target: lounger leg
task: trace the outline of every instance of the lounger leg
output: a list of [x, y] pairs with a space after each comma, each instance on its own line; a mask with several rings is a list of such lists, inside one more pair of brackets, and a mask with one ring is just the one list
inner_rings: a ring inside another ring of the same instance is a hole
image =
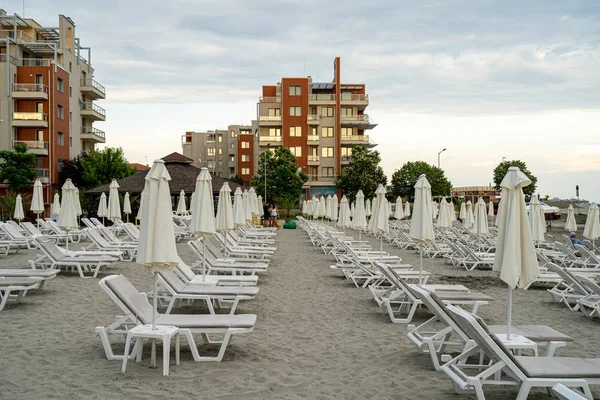
[[531, 389], [531, 385], [528, 381], [524, 381], [522, 384], [520, 389], [516, 398], [516, 400], [526, 400], [528, 396]]
[[163, 376], [168, 376], [169, 374], [170, 349], [170, 341], [163, 337]]
[[122, 365], [122, 373], [125, 373], [127, 365], [128, 357], [130, 346], [130, 341], [131, 339], [129, 334], [128, 333], [127, 338], [125, 345], [125, 348]]

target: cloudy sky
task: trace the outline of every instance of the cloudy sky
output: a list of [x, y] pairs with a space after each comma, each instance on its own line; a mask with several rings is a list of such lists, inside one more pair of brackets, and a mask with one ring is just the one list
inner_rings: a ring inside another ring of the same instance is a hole
[[[370, 133], [380, 150], [388, 177], [406, 161], [421, 160], [437, 164], [437, 152], [446, 147], [440, 163], [455, 186], [490, 184], [494, 166], [504, 158], [525, 160], [539, 179], [539, 193], [572, 198], [577, 183], [584, 198], [600, 201], [600, 1], [494, 1], [478, 0], [400, 1], [396, 0], [346, 1], [285, 0], [221, 1], [174, 0], [162, 3], [152, 0], [87, 2], [67, 0], [56, 2], [25, 0], [25, 15], [49, 26], [56, 25], [59, 12], [74, 19], [83, 46], [91, 46], [97, 80], [106, 86], [108, 99], [100, 103], [107, 111], [107, 121], [97, 126], [107, 132], [107, 146], [122, 146], [131, 162], [144, 162], [181, 149], [181, 136], [185, 131], [224, 128], [229, 124], [247, 123], [256, 116], [256, 104], [262, 84], [275, 84], [283, 76], [310, 76], [321, 81], [331, 81], [333, 57], [342, 57], [342, 81], [352, 83], [365, 83], [370, 97], [369, 115], [380, 125]], [[22, 0], [3, 2], [8, 12], [22, 13]]]

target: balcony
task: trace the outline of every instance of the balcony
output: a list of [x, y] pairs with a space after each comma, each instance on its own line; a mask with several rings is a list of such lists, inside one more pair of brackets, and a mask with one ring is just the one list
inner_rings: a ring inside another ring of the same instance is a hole
[[44, 168], [34, 168], [37, 174], [37, 178], [41, 181], [39, 182], [47, 184], [49, 183], [49, 170]]
[[359, 109], [364, 109], [369, 103], [369, 99], [367, 94], [355, 94], [346, 92], [342, 92], [340, 101], [341, 105], [349, 105], [358, 106]]
[[48, 155], [48, 142], [42, 141], [27, 141], [15, 140], [17, 141], [13, 141], [13, 145], [23, 144], [27, 146], [29, 152], [33, 153], [37, 155]]
[[22, 66], [48, 67], [52, 65], [53, 64], [53, 60], [49, 59], [35, 58], [24, 58], [23, 59], [19, 59], [18, 58], [17, 65]]
[[81, 137], [80, 135], [81, 140], [96, 143], [105, 143], [105, 132], [93, 127], [89, 126], [83, 126], [81, 132]]
[[233, 168], [237, 167], [237, 162], [235, 161], [228, 161], [228, 166], [229, 168]]
[[259, 116], [259, 126], [281, 126], [282, 122], [282, 119], [281, 115], [276, 116], [264, 115], [263, 116]]
[[44, 128], [48, 128], [48, 118], [47, 114], [39, 112], [13, 112], [13, 121], [12, 123], [13, 127], [21, 127]]
[[350, 156], [342, 156], [341, 159], [341, 163], [342, 165], [346, 165], [350, 163], [352, 159], [352, 157]]
[[320, 115], [316, 114], [311, 114], [307, 115], [307, 121], [308, 125], [318, 125], [320, 122]]
[[336, 100], [336, 95], [334, 94], [311, 94], [309, 100], [309, 104], [318, 105], [322, 105], [335, 104]]
[[259, 99], [259, 103], [281, 103], [281, 97], [260, 97]]
[[308, 165], [318, 165], [320, 160], [318, 155], [308, 155], [307, 159]]
[[92, 102], [85, 102], [87, 103], [82, 103], [81, 107], [81, 111], [80, 113], [83, 118], [89, 119], [93, 121], [106, 121], [106, 111], [101, 107]]
[[374, 121], [370, 120], [369, 115], [363, 114], [365, 115], [341, 115], [341, 125], [349, 127], [358, 127], [362, 129], [373, 129], [378, 125]]
[[281, 146], [282, 144], [282, 137], [280, 136], [259, 136], [259, 141], [261, 146], [268, 145], [266, 144]]
[[330, 176], [314, 175], [309, 175], [309, 182], [323, 182], [332, 183], [336, 181], [338, 177], [334, 176]]
[[104, 86], [100, 84], [96, 81], [92, 79], [81, 79], [80, 85], [80, 89], [83, 94], [90, 98], [95, 100], [100, 99], [105, 99], [105, 90]]
[[319, 135], [307, 135], [307, 141], [309, 145], [318, 145], [319, 143], [320, 138]]
[[15, 99], [21, 99], [44, 100], [48, 100], [48, 87], [43, 84], [29, 84], [17, 83], [12, 85], [12, 97]]

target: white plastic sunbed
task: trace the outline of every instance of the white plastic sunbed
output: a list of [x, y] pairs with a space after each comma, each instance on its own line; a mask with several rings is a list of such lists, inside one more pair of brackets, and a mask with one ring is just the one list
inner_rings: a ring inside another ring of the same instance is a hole
[[0, 311], [3, 310], [9, 301], [14, 302], [20, 302], [29, 289], [30, 290], [38, 288], [43, 279], [42, 278], [24, 277], [2, 277], [0, 280]]

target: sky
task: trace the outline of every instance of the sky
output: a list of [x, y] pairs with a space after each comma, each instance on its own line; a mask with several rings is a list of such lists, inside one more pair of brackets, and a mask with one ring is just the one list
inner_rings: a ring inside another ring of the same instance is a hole
[[[82, 46], [91, 46], [96, 79], [106, 87], [107, 99], [98, 103], [107, 110], [107, 121], [96, 124], [107, 134], [107, 146], [121, 146], [130, 162], [146, 163], [174, 151], [181, 152], [181, 137], [185, 132], [224, 128], [229, 124], [247, 123], [256, 118], [256, 103], [264, 84], [275, 84], [283, 77], [313, 76], [313, 80], [332, 81], [334, 57], [340, 56], [343, 83], [365, 83], [370, 102], [367, 112], [379, 125], [368, 134], [377, 144], [388, 179], [404, 162], [422, 160], [436, 165], [438, 152], [446, 148], [439, 160], [453, 186], [489, 185], [493, 169], [503, 158], [524, 160], [537, 178], [539, 194], [571, 199], [578, 184], [582, 198], [600, 202], [600, 2], [592, 0], [469, 1], [465, 0], [413, 1], [384, 0], [358, 1], [275, 0], [227, 1], [171, 0], [81, 2], [69, 0], [57, 2], [25, 0], [25, 14], [44, 25], [56, 26], [58, 13], [73, 18]], [[8, 0], [2, 6], [10, 13], [23, 14], [23, 2]]]

